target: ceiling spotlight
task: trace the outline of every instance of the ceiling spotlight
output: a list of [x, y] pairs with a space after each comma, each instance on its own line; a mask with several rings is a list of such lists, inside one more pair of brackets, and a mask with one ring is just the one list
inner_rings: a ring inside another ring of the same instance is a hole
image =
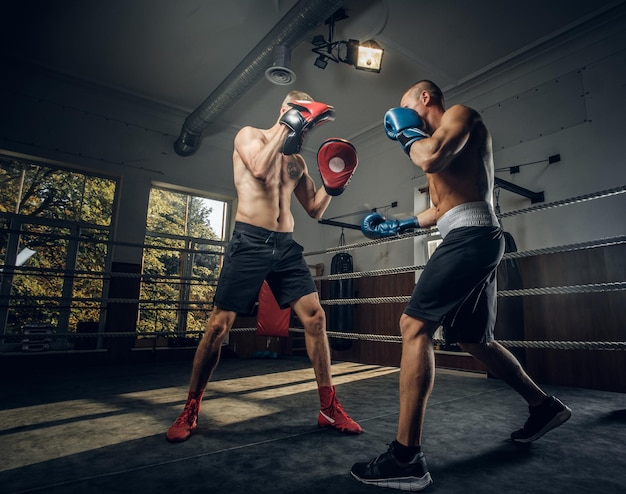
[[358, 45], [356, 61], [354, 64], [356, 69], [379, 73], [381, 69], [382, 59], [384, 51], [374, 40], [368, 40]]
[[324, 69], [327, 65], [328, 60], [338, 63], [340, 62], [352, 65], [357, 69], [366, 71], [379, 73], [381, 71], [382, 59], [384, 51], [376, 41], [372, 40], [368, 40], [361, 43], [357, 40], [353, 39], [338, 41], [333, 41], [334, 25], [336, 21], [344, 19], [348, 17], [343, 9], [340, 9], [325, 21], [329, 26], [329, 31], [328, 40], [325, 39], [323, 35], [316, 35], [311, 42], [314, 47], [312, 51], [318, 55], [314, 63], [318, 68]]

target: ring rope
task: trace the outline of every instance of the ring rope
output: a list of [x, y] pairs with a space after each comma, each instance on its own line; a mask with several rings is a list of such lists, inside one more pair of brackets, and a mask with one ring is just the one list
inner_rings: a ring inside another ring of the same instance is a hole
[[[504, 253], [502, 260], [536, 256], [537, 255], [567, 252], [618, 245], [626, 243], [626, 236], [618, 236], [590, 241], [559, 246], [536, 249], [525, 251]], [[426, 265], [415, 265], [408, 266], [347, 273], [334, 274], [314, 277], [314, 280], [327, 280], [350, 279], [373, 276], [377, 276], [415, 271], [424, 269]]]
[[[608, 350], [622, 350], [626, 349], [626, 342], [614, 341], [593, 342], [587, 341], [528, 341], [506, 340], [496, 340], [505, 347], [516, 347], [542, 349], [540, 348], [557, 349], [584, 349], [589, 350], [593, 349]], [[345, 339], [367, 341], [401, 343], [403, 338], [399, 335], [389, 335], [369, 334], [351, 333], [345, 332], [327, 331], [327, 336]], [[434, 344], [444, 344], [446, 340], [437, 339], [433, 339]], [[290, 328], [290, 331], [302, 333], [305, 331], [300, 328]]]
[[391, 237], [387, 237], [379, 239], [375, 239], [334, 247], [328, 248], [324, 250], [308, 252], [303, 253], [304, 256], [318, 255], [321, 254], [337, 252], [343, 252], [369, 246], [385, 243], [394, 242], [423, 235], [426, 235], [439, 232], [435, 227], [427, 230], [419, 230], [415, 232], [408, 232]]
[[323, 276], [319, 276], [312, 278], [315, 280], [329, 280], [348, 279], [372, 276], [379, 276], [391, 274], [397, 274], [407, 272], [411, 272], [424, 269], [426, 265], [416, 265], [412, 266], [408, 266], [391, 268], [384, 268], [376, 270], [365, 271], [345, 273], [334, 274]]
[[[498, 218], [505, 218], [521, 214], [549, 209], [562, 206], [584, 202], [595, 199], [599, 199], [616, 195], [626, 192], [626, 185], [601, 191], [573, 197], [568, 199], [560, 200], [503, 213], [497, 214]], [[415, 232], [408, 232], [396, 236], [377, 239], [334, 247], [319, 251], [305, 252], [303, 256], [317, 255], [336, 252], [342, 252], [368, 246], [397, 241], [422, 235], [427, 235], [438, 231], [435, 227], [427, 230], [419, 230]]]
[[[545, 254], [568, 252], [603, 247], [626, 244], [626, 235], [584, 242], [524, 251], [505, 253], [502, 260], [528, 257]], [[179, 277], [150, 275], [137, 273], [107, 272], [96, 273], [92, 271], [75, 270], [73, 273], [77, 279], [100, 279], [105, 280], [113, 278], [141, 278], [144, 282], [153, 281], [157, 283], [170, 283], [174, 282], [191, 286], [197, 285], [204, 286], [206, 283], [196, 283], [193, 278], [181, 281]], [[373, 276], [378, 276], [411, 272], [424, 269], [425, 265], [407, 266], [356, 272], [335, 274], [313, 277], [314, 280], [327, 280], [350, 279]], [[57, 274], [66, 274], [65, 270], [49, 268], [42, 268], [22, 266], [18, 267], [7, 267], [4, 272], [13, 274], [18, 272], [23, 275], [36, 274], [43, 276], [53, 276]]]
[[498, 340], [499, 343], [506, 347], [526, 348], [537, 349], [556, 349], [579, 350], [626, 350], [626, 342], [608, 341], [599, 342], [577, 341], [526, 341], [504, 340]]
[[[626, 290], [626, 282], [620, 281], [578, 285], [533, 288], [509, 290], [501, 290], [496, 293], [498, 297], [510, 297], [536, 295], [572, 294], [587, 293], [616, 292]], [[355, 298], [344, 298], [320, 300], [321, 305], [348, 305], [371, 304], [400, 303], [407, 303], [410, 299], [410, 295], [396, 296]], [[85, 298], [78, 301], [85, 302], [99, 302], [111, 304], [115, 303], [120, 304], [161, 305], [166, 306], [181, 305], [181, 301], [174, 300], [170, 301], [153, 301], [134, 299], [117, 298], [101, 299], [97, 298], [91, 299]], [[210, 305], [214, 302], [194, 301], [184, 303], [190, 311], [198, 306]], [[25, 296], [16, 296], [12, 299], [28, 301], [32, 298]], [[68, 305], [56, 305], [51, 308], [72, 308]], [[0, 304], [0, 307], [19, 306], [15, 304]], [[37, 297], [37, 300], [46, 300], [50, 297]]]
[[[626, 282], [609, 282], [607, 283], [602, 283], [579, 285], [552, 287], [548, 287], [498, 291], [496, 295], [508, 297], [515, 296], [540, 295], [569, 294], [580, 293], [588, 293], [609, 292], [622, 291], [626, 290]], [[405, 296], [372, 297], [362, 298], [347, 298], [320, 300], [321, 305], [383, 304], [386, 303], [406, 303], [410, 300], [410, 296]]]
[[589, 284], [553, 287], [549, 287], [522, 289], [503, 290], [497, 292], [497, 296], [507, 297], [541, 295], [566, 294], [587, 293], [610, 292], [622, 291], [626, 290], [626, 282], [606, 282], [602, 283]]
[[[192, 276], [185, 278], [173, 275], [156, 275], [144, 273], [134, 273], [80, 270], [74, 270], [70, 271], [58, 268], [46, 268], [30, 266], [6, 266], [1, 269], [3, 273], [12, 275], [16, 274], [25, 275], [36, 275], [41, 277], [54, 278], [62, 277], [66, 279], [70, 278], [81, 280], [94, 280], [109, 281], [115, 278], [126, 278], [139, 279], [146, 284], [151, 282], [155, 284], [162, 283], [192, 286], [206, 286], [207, 284], [205, 280], [201, 278]], [[211, 280], [214, 287], [217, 284], [218, 278], [214, 276]]]
[[[610, 292], [626, 290], [626, 282], [612, 282], [569, 286], [536, 288], [498, 291], [498, 296], [518, 296]], [[626, 350], [626, 342], [538, 341], [523, 341], [499, 340], [500, 344], [508, 347], [601, 350]], [[580, 203], [599, 198], [609, 197], [626, 192], [626, 185], [606, 190], [521, 209], [496, 215], [501, 219], [521, 214], [545, 210], [566, 205]], [[516, 258], [622, 244], [626, 242], [626, 235], [593, 241], [505, 254], [502, 259]], [[154, 338], [160, 336], [183, 336], [204, 334], [204, 331], [186, 331], [182, 333], [166, 332], [152, 332], [146, 333], [134, 332], [76, 333], [53, 333], [45, 337], [95, 338], [124, 337], [141, 337]], [[375, 239], [302, 254], [311, 255], [346, 251], [362, 247], [397, 241], [438, 232], [436, 228], [431, 228], [380, 239]], [[407, 303], [411, 296], [396, 296], [327, 300], [320, 300], [321, 304], [328, 305], [376, 304], [381, 303]], [[353, 278], [391, 274], [424, 269], [422, 265], [331, 275], [314, 279], [330, 279]], [[386, 335], [351, 333], [327, 331], [328, 337], [380, 342], [402, 342], [400, 335]], [[101, 302], [146, 304], [147, 303], [176, 304], [180, 301], [148, 301], [136, 299], [96, 299]], [[111, 277], [137, 277], [134, 273], [107, 273]], [[230, 332], [243, 332], [256, 331], [256, 328], [231, 328]], [[290, 331], [304, 333], [302, 328], [289, 328]], [[194, 302], [193, 305], [203, 305], [209, 302]], [[445, 343], [444, 340], [434, 339], [434, 343]], [[6, 267], [14, 271], [19, 271], [18, 267]], [[90, 302], [93, 300], [85, 297], [82, 302]], [[31, 297], [10, 297], [27, 299]]]
[[320, 300], [321, 305], [344, 305], [375, 304], [398, 303], [407, 303], [411, 297], [408, 295], [404, 296], [371, 297], [361, 298], [345, 298]]
[[528, 257], [539, 255], [568, 252], [583, 250], [601, 247], [606, 247], [618, 245], [626, 243], [626, 235], [625, 235], [615, 237], [605, 238], [584, 242], [563, 245], [561, 246], [549, 247], [516, 252], [505, 253], [502, 259], [510, 259]]
[[498, 217], [505, 218], [517, 215], [549, 209], [562, 206], [580, 203], [595, 199], [604, 198], [620, 194], [626, 192], [626, 186], [621, 186], [601, 191], [582, 195], [571, 198], [538, 205], [520, 209], [505, 213], [498, 214]]
[[[602, 341], [598, 342], [588, 341], [532, 341], [510, 340], [498, 340], [496, 341], [506, 347], [541, 349], [557, 349], [608, 350], [626, 350], [626, 341]], [[57, 333], [45, 334], [46, 338], [59, 338], [63, 337], [80, 338], [106, 338], [135, 337], [154, 338], [162, 336], [185, 337], [191, 335], [202, 335], [205, 331], [196, 331], [190, 330], [183, 333], [163, 332], [151, 332], [147, 333], [129, 332], [79, 333]], [[401, 343], [403, 338], [399, 335], [369, 334], [333, 331], [326, 331], [327, 336], [336, 338], [363, 341], [394, 343]], [[243, 327], [241, 328], [231, 328], [230, 333], [256, 332], [257, 328], [253, 327]], [[290, 332], [302, 334], [306, 331], [302, 328], [289, 328]], [[445, 340], [433, 338], [433, 343], [438, 344], [444, 344]]]

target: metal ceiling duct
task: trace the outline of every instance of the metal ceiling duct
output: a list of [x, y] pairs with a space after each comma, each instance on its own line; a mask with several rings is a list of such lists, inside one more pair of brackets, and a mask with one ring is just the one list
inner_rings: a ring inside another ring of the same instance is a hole
[[275, 56], [274, 64], [265, 71], [265, 77], [270, 82], [277, 85], [290, 85], [294, 83], [296, 79], [296, 75], [290, 68], [291, 55], [289, 47], [282, 45], [274, 48]]
[[186, 118], [181, 130], [181, 134], [174, 144], [174, 148], [177, 154], [184, 157], [192, 155], [198, 149], [202, 136], [202, 132], [215, 121], [217, 117], [235, 101], [243, 93], [256, 82], [275, 61], [274, 51], [275, 47], [291, 47], [298, 43], [312, 30], [320, 25], [338, 9], [342, 6], [344, 0], [300, 0], [237, 66], [203, 103]]

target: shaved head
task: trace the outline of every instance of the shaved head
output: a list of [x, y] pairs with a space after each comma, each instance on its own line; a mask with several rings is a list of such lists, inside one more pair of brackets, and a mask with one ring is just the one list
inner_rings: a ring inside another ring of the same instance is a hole
[[443, 108], [445, 107], [445, 103], [443, 94], [440, 88], [436, 84], [429, 80], [425, 79], [417, 82], [406, 92], [415, 98], [415, 99], [419, 99], [420, 94], [424, 91], [429, 92], [431, 99], [437, 104]]

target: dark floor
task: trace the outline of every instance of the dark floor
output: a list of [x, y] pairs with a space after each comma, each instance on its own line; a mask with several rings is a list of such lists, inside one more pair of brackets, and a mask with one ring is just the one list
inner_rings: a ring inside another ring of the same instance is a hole
[[[306, 358], [288, 357], [271, 360], [223, 359], [205, 395], [199, 428], [187, 443], [169, 444], [163, 435], [182, 409], [187, 390], [190, 361], [43, 371], [3, 376], [0, 386], [0, 493], [105, 493], [357, 493], [398, 492], [359, 484], [348, 475], [351, 464], [383, 452], [395, 433], [398, 404], [398, 369], [341, 362], [332, 364], [339, 396], [348, 412], [364, 427], [361, 436], [346, 436], [316, 427], [318, 399], [313, 373]], [[549, 388], [574, 410], [571, 420], [526, 448], [509, 442], [509, 433], [524, 423], [527, 410], [520, 398], [500, 381], [481, 376], [439, 371], [426, 418], [424, 449], [434, 483], [426, 492], [435, 494], [594, 493], [626, 493], [626, 395], [574, 388]]]

